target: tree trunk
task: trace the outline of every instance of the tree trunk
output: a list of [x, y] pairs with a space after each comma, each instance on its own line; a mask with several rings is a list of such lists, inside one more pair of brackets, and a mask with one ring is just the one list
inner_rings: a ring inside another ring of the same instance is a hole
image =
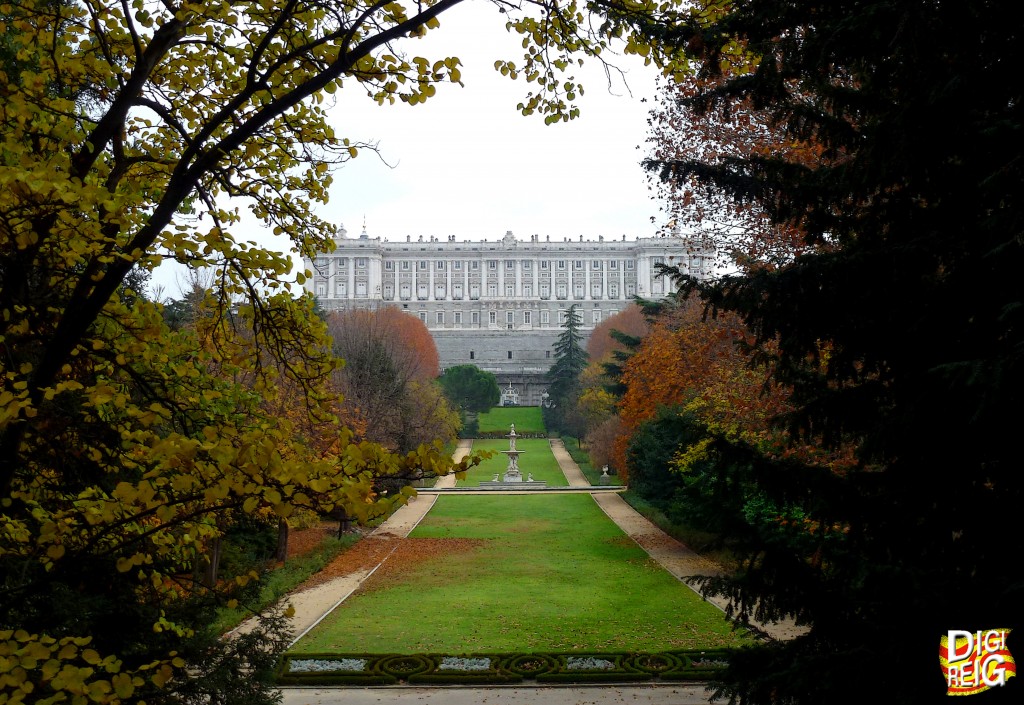
[[282, 562], [286, 562], [288, 553], [289, 527], [287, 521], [283, 518], [279, 520], [276, 556], [276, 560]]

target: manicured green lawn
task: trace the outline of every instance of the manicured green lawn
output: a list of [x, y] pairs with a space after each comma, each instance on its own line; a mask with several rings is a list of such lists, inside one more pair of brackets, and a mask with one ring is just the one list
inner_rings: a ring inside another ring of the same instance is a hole
[[[568, 482], [550, 451], [547, 439], [517, 439], [516, 446], [522, 453], [519, 457], [519, 468], [524, 480], [528, 479], [528, 473], [533, 473], [533, 480], [546, 482], [548, 487], [568, 486]], [[480, 481], [491, 481], [497, 472], [500, 480], [508, 466], [508, 457], [500, 451], [509, 449], [509, 440], [478, 440], [473, 441], [473, 451], [489, 450], [495, 451], [493, 456], [468, 472], [466, 479], [458, 482], [459, 486], [477, 486]]]
[[588, 494], [505, 496], [442, 496], [412, 536], [415, 560], [396, 554], [355, 594], [294, 647], [293, 652], [382, 653], [522, 651], [549, 650], [585, 651], [702, 648], [737, 645], [741, 640], [718, 609], [705, 602], [660, 567], [603, 514]]
[[546, 433], [540, 407], [494, 407], [488, 412], [478, 414], [479, 431], [483, 433], [490, 432], [498, 432], [509, 433], [511, 423], [515, 424], [517, 434], [532, 433]]

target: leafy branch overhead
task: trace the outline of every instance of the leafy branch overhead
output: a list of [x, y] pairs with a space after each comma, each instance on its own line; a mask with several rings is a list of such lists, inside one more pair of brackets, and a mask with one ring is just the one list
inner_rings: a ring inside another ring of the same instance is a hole
[[[339, 364], [312, 301], [291, 297], [289, 257], [257, 247], [236, 232], [245, 208], [305, 256], [327, 247], [336, 230], [314, 212], [328, 197], [331, 169], [355, 157], [363, 146], [337, 133], [327, 117], [333, 92], [350, 89], [380, 103], [420, 103], [435, 96], [438, 83], [462, 81], [458, 58], [417, 56], [417, 38], [441, 30], [441, 17], [464, 1], [327, 3], [313, 0], [187, 2], [29, 0], [0, 3], [0, 550], [0, 652], [13, 666], [0, 688], [7, 699], [171, 700], [188, 691], [190, 665], [206, 661], [219, 642], [209, 632], [210, 612], [219, 601], [245, 598], [252, 575], [218, 581], [215, 566], [225, 532], [243, 518], [280, 523], [300, 509], [341, 509], [364, 521], [403, 501], [409, 492], [379, 479], [444, 473], [455, 469], [437, 445], [401, 442], [402, 455], [370, 442], [358, 442], [330, 383]], [[576, 2], [544, 0], [517, 6], [498, 2], [510, 29], [524, 37], [522, 68], [508, 61], [498, 67], [536, 86], [521, 108], [557, 122], [577, 115], [573, 100], [581, 89], [567, 71], [579, 55], [601, 59], [618, 36], [628, 50], [670, 63], [657, 47], [644, 45], [626, 23], [601, 21]], [[145, 275], [166, 260], [213, 272], [209, 285], [166, 313], [142, 291]]]

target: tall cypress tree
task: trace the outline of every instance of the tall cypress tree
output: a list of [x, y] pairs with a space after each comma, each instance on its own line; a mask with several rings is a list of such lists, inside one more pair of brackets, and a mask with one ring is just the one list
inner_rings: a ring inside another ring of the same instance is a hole
[[[733, 460], [769, 505], [796, 507], [804, 513], [803, 527], [764, 525], [746, 537], [747, 567], [734, 581], [709, 581], [705, 587], [730, 595], [741, 610], [769, 618], [793, 613], [812, 627], [806, 636], [736, 659], [722, 691], [743, 703], [862, 703], [867, 696], [903, 703], [944, 701], [947, 685], [938, 664], [939, 638], [951, 629], [1024, 628], [1024, 564], [1014, 558], [1021, 534], [1024, 481], [1016, 436], [1024, 379], [1024, 210], [1024, 90], [1016, 59], [1024, 48], [1015, 3], [1006, 1], [892, 0], [888, 2], [737, 0], [711, 22], [651, 26], [651, 32], [688, 50], [707, 72], [717, 72], [741, 46], [757, 59], [755, 66], [690, 99], [695, 108], [713, 110], [744, 97], [794, 141], [817, 145], [823, 158], [812, 168], [771, 153], [717, 162], [652, 163], [667, 179], [695, 176], [712, 189], [760, 204], [776, 223], [800, 227], [813, 251], [774, 269], [755, 270], [708, 284], [685, 281], [716, 309], [737, 311], [757, 336], [759, 352], [793, 393], [796, 410], [786, 421], [794, 436], [827, 447], [855, 445], [859, 465], [849, 472], [768, 461], [750, 450], [732, 447]], [[985, 697], [1020, 701], [1021, 684], [1015, 678]], [[1010, 649], [1024, 659], [1024, 641], [1011, 634]]]
[[554, 347], [555, 362], [547, 373], [549, 383], [548, 396], [552, 408], [558, 410], [553, 412], [549, 408], [545, 409], [545, 423], [549, 429], [563, 431], [570, 430], [566, 422], [569, 418], [569, 410], [574, 408], [579, 391], [578, 386], [579, 376], [587, 365], [588, 357], [583, 345], [582, 320], [578, 305], [574, 304], [568, 309], [562, 325], [563, 329], [556, 340]]

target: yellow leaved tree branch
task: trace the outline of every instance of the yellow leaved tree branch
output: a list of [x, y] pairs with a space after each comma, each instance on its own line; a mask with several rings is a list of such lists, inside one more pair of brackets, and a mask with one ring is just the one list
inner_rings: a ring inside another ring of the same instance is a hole
[[[327, 201], [331, 168], [352, 159], [364, 146], [336, 133], [328, 121], [329, 96], [342, 88], [362, 92], [380, 104], [432, 99], [440, 82], [462, 82], [459, 58], [415, 56], [417, 38], [442, 30], [442, 16], [468, 0], [426, 0], [418, 3], [302, 0], [0, 0], [0, 664], [0, 696], [8, 702], [184, 701], [195, 696], [200, 669], [231, 650], [208, 628], [216, 605], [245, 596], [253, 575], [218, 579], [210, 561], [227, 529], [244, 520], [281, 521], [299, 510], [341, 510], [366, 521], [405, 501], [409, 493], [377, 491], [410, 478], [460, 471], [435, 444], [401, 455], [361, 441], [342, 423], [330, 380], [338, 365], [312, 300], [290, 294], [290, 258], [243, 241], [233, 232], [246, 208], [305, 255], [328, 247], [336, 229], [316, 216], [316, 206]], [[501, 2], [510, 30], [523, 35], [523, 59], [500, 58], [497, 69], [537, 86], [520, 107], [551, 122], [573, 118], [580, 85], [566, 72], [578, 57], [601, 58], [616, 40], [669, 72], [682, 65], [630, 26], [640, 14], [674, 23], [688, 16], [674, 5], [539, 0], [520, 4]], [[144, 276], [168, 259], [217, 273], [189, 326], [169, 326], [162, 305], [146, 298]], [[246, 672], [238, 668], [213, 685], [221, 702], [254, 702], [250, 690], [232, 690]], [[261, 649], [256, 639], [234, 654], [254, 669]]]

